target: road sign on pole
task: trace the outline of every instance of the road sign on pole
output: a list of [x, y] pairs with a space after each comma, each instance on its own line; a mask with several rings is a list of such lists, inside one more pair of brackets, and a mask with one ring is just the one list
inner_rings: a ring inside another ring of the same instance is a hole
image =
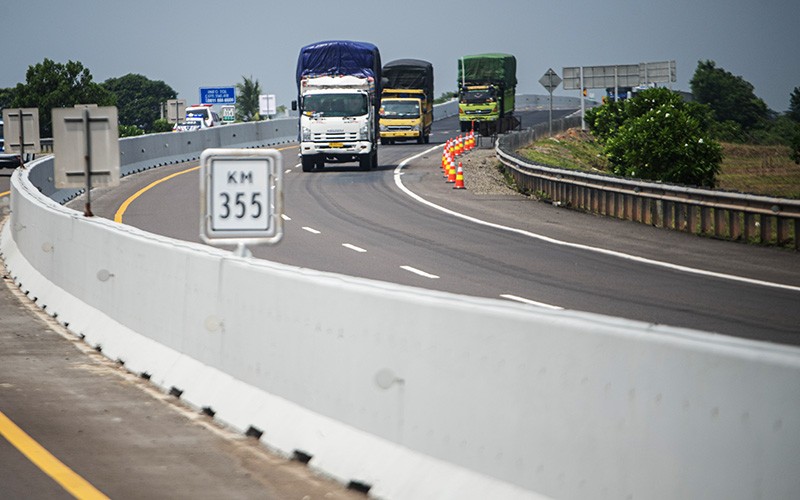
[[167, 118], [170, 123], [178, 123], [184, 118], [186, 105], [186, 101], [182, 99], [168, 99], [167, 102]]
[[552, 96], [553, 92], [563, 80], [556, 74], [552, 68], [549, 68], [539, 81], [547, 90], [549, 94], [549, 133], [552, 137], [552, 118], [553, 100]]
[[223, 122], [228, 123], [233, 123], [235, 120], [235, 106], [230, 105], [226, 105], [221, 107], [221, 117]]
[[200, 87], [200, 100], [201, 104], [210, 104], [215, 105], [232, 104], [236, 104], [235, 87]]
[[276, 97], [272, 94], [267, 95], [259, 95], [259, 113], [262, 117], [265, 116], [275, 115], [277, 113], [276, 108]]
[[214, 245], [237, 245], [237, 255], [248, 256], [246, 244], [276, 244], [282, 237], [282, 177], [283, 173], [281, 153], [274, 149], [205, 149], [201, 155], [200, 190], [201, 205], [200, 236], [206, 243]]
[[87, 200], [84, 214], [91, 217], [91, 190], [93, 185], [115, 186], [119, 184], [120, 174], [120, 159], [118, 133], [118, 112], [116, 107], [98, 107], [94, 105], [79, 105], [73, 108], [53, 108], [54, 162], [54, 182], [56, 189], [86, 187]]
[[39, 117], [38, 108], [11, 108], [4, 109], [2, 114], [4, 123], [4, 145], [6, 152], [19, 154], [20, 162], [23, 167], [26, 160], [26, 151], [32, 155], [40, 151]]

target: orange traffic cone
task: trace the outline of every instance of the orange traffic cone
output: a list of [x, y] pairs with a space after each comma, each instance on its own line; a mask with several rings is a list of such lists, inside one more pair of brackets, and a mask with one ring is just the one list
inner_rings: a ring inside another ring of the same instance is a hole
[[450, 167], [448, 173], [447, 183], [456, 183], [457, 173], [454, 160], [450, 163]]
[[463, 173], [462, 162], [459, 162], [458, 168], [456, 173], [455, 184], [452, 189], [465, 189]]

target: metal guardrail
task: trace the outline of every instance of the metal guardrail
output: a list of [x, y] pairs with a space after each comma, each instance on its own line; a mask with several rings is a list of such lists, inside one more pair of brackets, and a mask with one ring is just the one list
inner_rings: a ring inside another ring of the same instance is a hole
[[[800, 228], [800, 200], [771, 197], [633, 180], [614, 176], [588, 173], [533, 164], [516, 153], [519, 149], [548, 134], [548, 124], [544, 123], [521, 132], [508, 134], [498, 139], [495, 149], [497, 156], [522, 191], [534, 194], [561, 206], [689, 233], [729, 240], [790, 247], [800, 251], [798, 232]], [[580, 117], [571, 117], [553, 122], [553, 131], [558, 132], [580, 125]]]

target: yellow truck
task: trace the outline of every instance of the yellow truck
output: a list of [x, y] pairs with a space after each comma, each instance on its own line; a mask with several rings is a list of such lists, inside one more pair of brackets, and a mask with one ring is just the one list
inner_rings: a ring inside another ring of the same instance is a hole
[[415, 140], [420, 144], [429, 142], [433, 118], [433, 68], [430, 62], [414, 59], [399, 59], [383, 65], [383, 89], [381, 94], [380, 119], [379, 126], [381, 144], [392, 144], [397, 141]]

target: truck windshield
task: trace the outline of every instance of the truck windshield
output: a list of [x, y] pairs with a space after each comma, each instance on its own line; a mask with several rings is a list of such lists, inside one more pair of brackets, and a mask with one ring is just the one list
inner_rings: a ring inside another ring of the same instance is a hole
[[383, 100], [381, 108], [381, 116], [385, 118], [419, 118], [420, 114], [419, 109], [419, 103], [415, 101]]
[[461, 103], [474, 104], [493, 103], [496, 99], [496, 95], [494, 89], [482, 89], [478, 90], [468, 90], [462, 93]]
[[367, 100], [365, 94], [312, 94], [304, 97], [303, 102], [303, 113], [310, 116], [316, 115], [322, 117], [346, 117], [367, 115], [368, 111]]

